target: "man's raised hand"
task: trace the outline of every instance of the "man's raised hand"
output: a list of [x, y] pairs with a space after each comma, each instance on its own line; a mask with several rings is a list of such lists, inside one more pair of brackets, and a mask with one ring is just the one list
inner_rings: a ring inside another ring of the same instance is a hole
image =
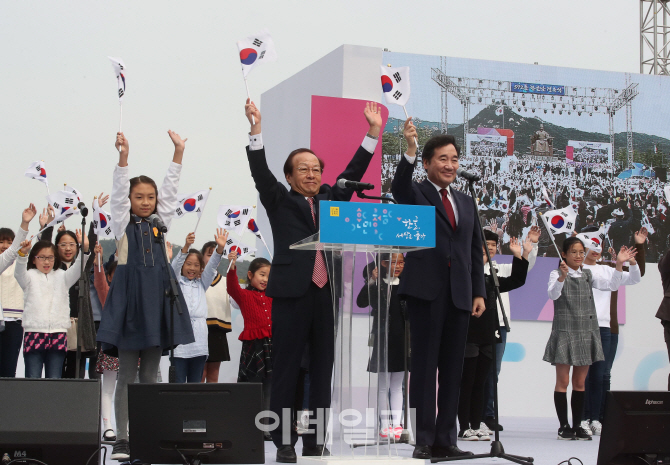
[[381, 110], [381, 105], [379, 105], [375, 102], [367, 102], [364, 110], [364, 114], [370, 128], [367, 134], [375, 138], [379, 137], [381, 130], [382, 123]]
[[408, 117], [404, 124], [403, 135], [406, 141], [408, 146], [407, 153], [408, 156], [413, 157], [416, 155], [417, 145], [418, 136], [416, 128], [412, 121], [412, 117]]

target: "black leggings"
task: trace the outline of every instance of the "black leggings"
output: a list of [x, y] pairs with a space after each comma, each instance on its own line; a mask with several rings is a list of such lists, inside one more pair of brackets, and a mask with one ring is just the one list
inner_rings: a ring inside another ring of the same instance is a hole
[[466, 357], [464, 361], [459, 400], [458, 415], [460, 430], [472, 429], [477, 430], [483, 420], [484, 398], [484, 387], [491, 368], [492, 359], [480, 350], [478, 355], [473, 357]]

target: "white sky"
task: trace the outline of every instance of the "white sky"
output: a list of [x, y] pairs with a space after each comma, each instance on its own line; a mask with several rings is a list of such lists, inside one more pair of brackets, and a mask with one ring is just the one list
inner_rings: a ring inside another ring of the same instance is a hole
[[[245, 93], [235, 41], [267, 27], [272, 34], [280, 60], [257, 68], [248, 76], [251, 94], [257, 101], [262, 93], [343, 44], [374, 46], [400, 52], [471, 58], [637, 73], [639, 69], [639, 0], [520, 0], [360, 1], [340, 0], [336, 2], [306, 1], [111, 1], [39, 1], [3, 2], [0, 8], [0, 82], [3, 91], [0, 115], [0, 152], [4, 174], [0, 189], [5, 201], [0, 212], [0, 226], [18, 227], [21, 210], [32, 200], [40, 209], [46, 205], [44, 185], [22, 176], [31, 161], [45, 159], [53, 192], [67, 183], [84, 192], [88, 204], [101, 191], [110, 192], [112, 169], [119, 159], [113, 145], [119, 122], [114, 76], [107, 55], [121, 57], [127, 66], [123, 127], [131, 146], [129, 163], [132, 175], [145, 174], [161, 183], [174, 148], [166, 132], [169, 128], [188, 138], [180, 193], [214, 187], [199, 229], [196, 247], [213, 236], [218, 205], [257, 202], [244, 151], [248, 126], [243, 111]], [[175, 221], [169, 239], [179, 244], [198, 219], [193, 215]], [[68, 220], [69, 229], [79, 220]]]

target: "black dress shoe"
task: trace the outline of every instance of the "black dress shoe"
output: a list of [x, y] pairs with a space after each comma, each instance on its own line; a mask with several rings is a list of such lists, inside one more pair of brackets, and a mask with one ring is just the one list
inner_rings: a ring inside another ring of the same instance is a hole
[[329, 456], [331, 455], [329, 451], [326, 447], [321, 445], [322, 446], [318, 446], [312, 447], [304, 446], [302, 450], [302, 456]]
[[297, 458], [296, 453], [294, 447], [290, 445], [283, 445], [277, 449], [276, 462], [281, 463], [297, 463]]
[[412, 455], [412, 458], [419, 459], [431, 459], [432, 455], [431, 446], [425, 445], [416, 445]]
[[495, 417], [487, 417], [485, 421], [484, 420], [485, 423], [491, 431], [503, 431], [503, 426], [496, 422], [494, 418]]
[[468, 451], [464, 451], [460, 449], [455, 445], [446, 447], [434, 446], [433, 449], [433, 457], [452, 457], [467, 456], [474, 455], [473, 452]]

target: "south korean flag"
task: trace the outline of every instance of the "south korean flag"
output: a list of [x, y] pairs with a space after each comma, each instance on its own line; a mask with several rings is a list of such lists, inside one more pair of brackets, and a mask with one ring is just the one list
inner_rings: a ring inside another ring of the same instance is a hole
[[43, 183], [48, 187], [48, 182], [45, 164], [44, 161], [34, 161], [28, 168], [25, 172], [25, 176], [29, 178], [35, 179]]
[[61, 190], [47, 196], [47, 202], [54, 207], [57, 216], [76, 207], [81, 199], [79, 193], [76, 189], [66, 186], [66, 190]]
[[245, 38], [237, 42], [238, 49], [244, 77], [246, 77], [251, 70], [258, 65], [265, 62], [273, 62], [277, 60], [277, 55], [274, 43], [268, 30], [266, 28], [257, 34]]
[[96, 198], [93, 203], [93, 226], [96, 232], [98, 240], [103, 239], [116, 239], [112, 231], [111, 220], [111, 215], [102, 209], [99, 205], [98, 199]]
[[552, 234], [565, 233], [569, 235], [574, 231], [577, 214], [571, 206], [569, 206], [562, 209], [550, 211], [547, 211], [543, 216], [546, 222], [547, 227], [549, 228]]
[[229, 237], [226, 244], [224, 251], [225, 256], [229, 255], [232, 252], [237, 252], [237, 261], [244, 261], [244, 258], [255, 253], [257, 249], [251, 246], [245, 244], [240, 240], [235, 238]]
[[410, 96], [410, 80], [409, 67], [394, 68], [381, 66], [381, 85], [387, 104], [396, 104], [402, 106], [406, 104]]
[[125, 94], [126, 88], [126, 80], [125, 76], [126, 72], [126, 68], [121, 58], [108, 57], [112, 63], [112, 64], [117, 81], [117, 91], [119, 102], [121, 103]]
[[183, 217], [188, 213], [196, 213], [199, 219], [201, 215], [209, 196], [210, 190], [208, 189], [189, 194], [183, 194], [178, 196], [178, 205], [174, 213], [174, 217], [179, 218]]
[[234, 230], [240, 237], [247, 228], [248, 222], [253, 211], [253, 206], [233, 205], [221, 205], [218, 211], [217, 218], [218, 226], [226, 230]]

